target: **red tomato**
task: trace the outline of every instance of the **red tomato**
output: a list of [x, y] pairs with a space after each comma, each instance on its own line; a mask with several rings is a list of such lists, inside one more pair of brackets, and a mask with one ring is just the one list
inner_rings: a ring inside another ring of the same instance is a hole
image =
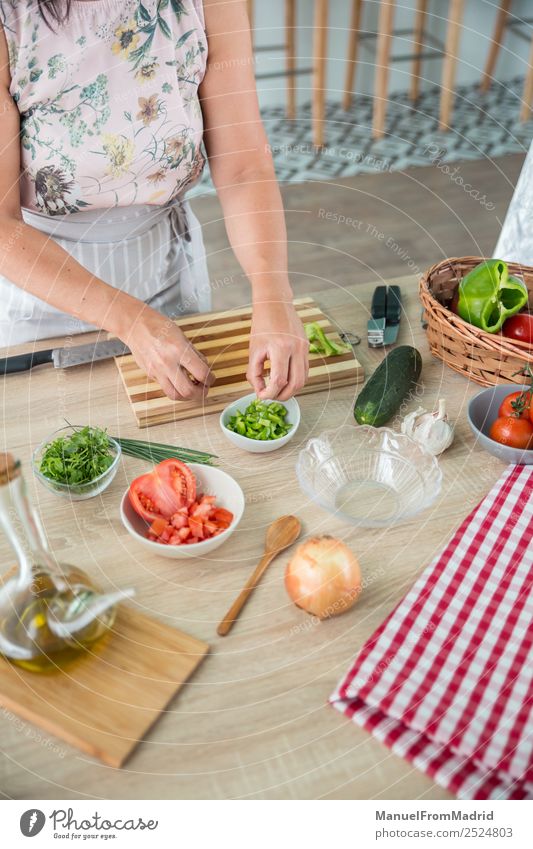
[[511, 393], [506, 397], [500, 406], [498, 414], [499, 417], [516, 417], [530, 420], [532, 394], [530, 390], [524, 390]]
[[514, 340], [528, 343], [533, 345], [533, 313], [519, 313], [505, 320], [502, 330], [503, 335]]
[[189, 527], [193, 536], [203, 540], [204, 534], [204, 527], [201, 520], [192, 516], [189, 519]]
[[529, 421], [523, 418], [509, 417], [501, 417], [496, 419], [490, 429], [489, 434], [492, 439], [500, 443], [514, 448], [523, 449], [529, 449], [533, 448], [533, 424]]
[[227, 523], [227, 527], [233, 520], [233, 515], [230, 511], [225, 509], [226, 508], [217, 507], [214, 511], [212, 519], [216, 522], [221, 523]]
[[181, 503], [183, 506], [192, 504], [195, 500], [196, 496], [196, 480], [193, 472], [186, 464], [179, 460], [172, 458], [160, 462], [154, 469], [161, 481], [169, 485], [176, 494], [181, 497]]
[[195, 518], [199, 519], [202, 521], [209, 519], [214, 509], [214, 505], [216, 501], [216, 496], [202, 496], [198, 503], [191, 505], [190, 515]]
[[196, 482], [192, 470], [184, 463], [176, 459], [169, 459], [158, 464], [151, 472], [139, 477], [132, 482], [129, 489], [129, 499], [136, 512], [149, 522], [160, 517], [169, 518], [181, 508], [189, 505], [194, 501], [196, 493]]
[[159, 537], [168, 526], [167, 520], [162, 517], [157, 517], [152, 523], [148, 532], [156, 537]]

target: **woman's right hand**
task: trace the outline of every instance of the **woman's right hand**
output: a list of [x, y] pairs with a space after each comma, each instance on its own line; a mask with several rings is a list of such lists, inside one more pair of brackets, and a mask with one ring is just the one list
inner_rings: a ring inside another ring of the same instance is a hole
[[205, 396], [214, 379], [212, 372], [204, 356], [198, 352], [172, 320], [149, 308], [145, 308], [126, 334], [119, 334], [123, 341], [128, 345], [137, 364], [144, 370], [149, 377], [157, 381], [167, 396], [174, 400], [199, 400]]

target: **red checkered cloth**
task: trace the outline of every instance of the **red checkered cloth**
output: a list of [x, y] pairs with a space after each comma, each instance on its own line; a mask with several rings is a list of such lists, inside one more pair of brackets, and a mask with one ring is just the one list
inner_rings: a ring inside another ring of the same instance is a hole
[[444, 550], [438, 555], [409, 592], [363, 647], [330, 701], [338, 709], [439, 784], [464, 799], [533, 799], [533, 466], [510, 466], [485, 498], [464, 521]]

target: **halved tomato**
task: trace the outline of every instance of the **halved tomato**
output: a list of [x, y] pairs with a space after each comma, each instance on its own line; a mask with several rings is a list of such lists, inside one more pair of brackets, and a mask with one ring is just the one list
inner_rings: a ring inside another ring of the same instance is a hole
[[196, 498], [196, 480], [193, 472], [185, 463], [177, 459], [171, 458], [159, 463], [154, 470], [162, 482], [170, 486], [174, 493], [181, 498], [181, 506], [188, 506], [194, 502]]
[[183, 507], [187, 507], [194, 502], [196, 495], [196, 481], [192, 470], [184, 463], [176, 459], [168, 459], [160, 463], [150, 472], [135, 479], [131, 484], [129, 490], [130, 501], [136, 512], [149, 522], [160, 517], [169, 518]]

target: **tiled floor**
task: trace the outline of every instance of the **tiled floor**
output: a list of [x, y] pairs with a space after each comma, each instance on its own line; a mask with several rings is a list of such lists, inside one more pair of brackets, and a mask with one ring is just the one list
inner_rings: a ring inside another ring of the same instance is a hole
[[[460, 87], [457, 92], [453, 116], [453, 129], [446, 133], [438, 131], [439, 89], [435, 88], [422, 94], [414, 107], [405, 94], [393, 95], [388, 105], [386, 135], [381, 140], [373, 140], [370, 131], [372, 116], [372, 96], [361, 96], [356, 98], [350, 112], [343, 111], [339, 103], [327, 103], [327, 146], [319, 152], [312, 144], [310, 104], [299, 109], [297, 120], [286, 120], [282, 107], [263, 110], [263, 117], [272, 148], [279, 180], [284, 183], [292, 183], [350, 177], [358, 174], [405, 170], [410, 167], [472, 159], [491, 159], [510, 153], [525, 153], [533, 138], [533, 121], [522, 124], [517, 120], [524, 79], [518, 78], [504, 84], [494, 85], [486, 95], [480, 95], [478, 86]], [[204, 194], [212, 188], [207, 170], [193, 194]]]

